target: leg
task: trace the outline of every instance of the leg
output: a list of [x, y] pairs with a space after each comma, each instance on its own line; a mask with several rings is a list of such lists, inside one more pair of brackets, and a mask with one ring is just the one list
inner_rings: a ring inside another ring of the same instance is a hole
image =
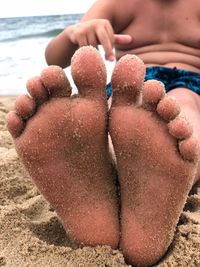
[[125, 256], [133, 265], [140, 266], [148, 266], [157, 262], [166, 251], [172, 240], [175, 229], [178, 219], [194, 180], [197, 169], [198, 153], [198, 142], [192, 135], [192, 131], [187, 122], [179, 116], [180, 109], [177, 103], [172, 99], [165, 95], [163, 85], [155, 81], [149, 81], [143, 85], [145, 69], [144, 65], [137, 57], [131, 56], [124, 56], [118, 63], [115, 69], [112, 77], [113, 99], [110, 113], [109, 128], [116, 155], [121, 195], [121, 235], [120, 246]]
[[25, 166], [29, 172], [38, 188], [56, 211], [69, 235], [80, 245], [92, 245], [106, 244], [116, 248], [118, 244], [119, 234], [117, 199], [113, 173], [108, 152], [107, 121], [107, 107], [105, 91], [106, 78], [104, 65], [97, 51], [89, 47], [78, 50], [74, 57], [72, 63], [72, 74], [79, 89], [79, 97], [70, 97], [70, 86], [62, 69], [56, 66], [49, 67], [43, 71], [40, 77], [31, 79], [27, 86], [32, 97], [22, 96], [16, 102], [16, 110], [8, 115], [7, 124], [9, 130], [13, 137], [17, 151]]

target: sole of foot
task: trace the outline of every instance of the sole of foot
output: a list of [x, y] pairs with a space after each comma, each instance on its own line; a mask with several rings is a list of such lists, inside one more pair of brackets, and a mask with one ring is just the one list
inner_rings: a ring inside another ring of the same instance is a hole
[[15, 110], [8, 114], [7, 126], [13, 138], [18, 154], [39, 190], [50, 203], [59, 216], [68, 234], [80, 245], [109, 245], [115, 249], [118, 245], [119, 237], [118, 212], [116, 192], [112, 166], [111, 167], [108, 151], [107, 120], [107, 105], [105, 89], [106, 85], [106, 71], [102, 60], [97, 50], [91, 47], [84, 47], [76, 52], [72, 60], [72, 75], [80, 94], [76, 97], [71, 97], [71, 87], [63, 70], [57, 66], [51, 66], [44, 69], [40, 76], [31, 78], [26, 85], [30, 95], [20, 96], [16, 101]]
[[172, 240], [177, 223], [181, 212], [184, 206], [187, 196], [192, 186], [197, 167], [198, 149], [198, 144], [192, 135], [192, 130], [186, 119], [179, 116], [180, 109], [174, 98], [169, 97], [165, 94], [164, 87], [160, 82], [152, 80], [144, 83], [145, 67], [142, 61], [134, 55], [126, 55], [118, 61], [112, 76], [113, 97], [109, 121], [109, 130], [115, 150], [117, 162], [117, 169], [119, 178], [121, 197], [121, 232], [120, 247], [128, 261], [136, 266], [148, 266], [157, 262], [165, 253]]

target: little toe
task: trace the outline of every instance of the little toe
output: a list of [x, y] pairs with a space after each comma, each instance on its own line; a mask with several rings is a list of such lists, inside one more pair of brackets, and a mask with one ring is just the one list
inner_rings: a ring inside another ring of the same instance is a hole
[[29, 93], [36, 102], [38, 106], [39, 105], [40, 105], [46, 101], [47, 101], [48, 97], [49, 97], [48, 92], [42, 83], [41, 78], [40, 79], [39, 75], [28, 80], [26, 86]]
[[8, 113], [6, 120], [7, 128], [10, 133], [11, 134], [13, 138], [17, 138], [22, 132], [24, 128], [24, 123], [22, 119], [19, 115], [17, 115], [15, 111], [12, 111]]
[[149, 80], [145, 82], [143, 88], [143, 105], [145, 109], [152, 110], [152, 111], [156, 109], [157, 107], [158, 102], [165, 96], [165, 91], [164, 84], [156, 80]]
[[130, 105], [134, 103], [137, 103], [140, 99], [142, 89], [144, 81], [145, 71], [145, 66], [142, 60], [136, 56], [134, 55], [124, 55], [118, 62], [113, 72], [111, 81], [113, 92], [113, 96], [112, 105], [121, 105], [125, 104], [126, 105]]
[[27, 119], [32, 116], [34, 112], [36, 107], [36, 103], [35, 102], [32, 98], [27, 95], [22, 95], [18, 97], [17, 98], [15, 104], [15, 110], [18, 115], [22, 117], [22, 119]]
[[169, 131], [169, 133], [175, 137], [175, 138], [180, 139], [184, 139], [189, 138], [192, 134], [193, 131], [191, 126], [187, 120], [186, 118], [179, 116], [178, 115], [175, 119], [170, 121], [168, 125]]
[[42, 83], [45, 87], [47, 90], [50, 97], [69, 97], [71, 94], [71, 87], [67, 77], [64, 71], [61, 67], [52, 65], [53, 66], [49, 66], [42, 71], [41, 75], [41, 79]]
[[100, 97], [106, 100], [106, 70], [105, 65], [102, 59], [98, 50], [91, 46], [85, 46], [77, 50], [72, 58], [71, 69], [73, 79], [79, 91], [79, 95], [84, 97], [86, 96], [98, 98]]
[[157, 112], [164, 120], [169, 121], [174, 119], [179, 115], [181, 110], [176, 99], [176, 98], [166, 95], [165, 96], [158, 104], [157, 108]]

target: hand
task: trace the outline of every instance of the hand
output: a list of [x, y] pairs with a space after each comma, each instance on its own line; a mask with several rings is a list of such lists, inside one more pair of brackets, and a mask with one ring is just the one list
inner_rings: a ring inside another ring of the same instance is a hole
[[80, 47], [82, 46], [91, 45], [97, 48], [97, 47], [100, 43], [103, 47], [105, 51], [105, 57], [106, 59], [111, 61], [115, 60], [115, 56], [113, 52], [113, 48], [114, 44], [126, 44], [130, 43], [132, 39], [130, 35], [116, 34], [115, 35], [112, 27], [109, 21], [104, 19], [94, 19], [85, 22], [81, 22], [76, 24], [69, 27], [69, 32], [68, 34], [70, 39], [72, 43], [79, 45]]

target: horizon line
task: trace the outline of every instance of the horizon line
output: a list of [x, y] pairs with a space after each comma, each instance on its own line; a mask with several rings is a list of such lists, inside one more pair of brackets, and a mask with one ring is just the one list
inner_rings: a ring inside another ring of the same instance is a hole
[[27, 15], [23, 14], [19, 15], [1, 16], [0, 15], [0, 19], [16, 18], [34, 17], [47, 16], [52, 16], [67, 15], [82, 15], [85, 13], [81, 12], [73, 12], [69, 13], [58, 13], [50, 14], [52, 13], [44, 14], [39, 14]]

